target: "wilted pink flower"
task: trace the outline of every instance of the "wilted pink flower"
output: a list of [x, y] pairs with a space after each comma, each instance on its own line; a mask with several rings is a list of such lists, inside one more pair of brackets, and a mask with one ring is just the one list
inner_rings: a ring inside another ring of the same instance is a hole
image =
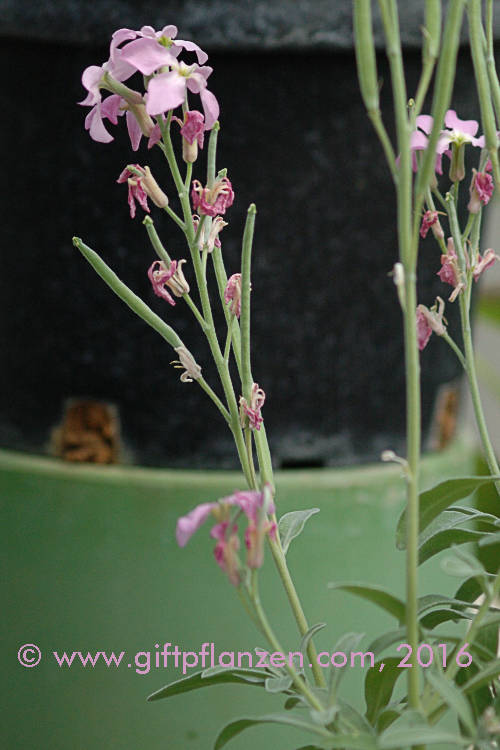
[[155, 180], [148, 166], [145, 167], [135, 164], [126, 167], [120, 175], [117, 181], [119, 183], [127, 182], [129, 190], [128, 195], [128, 199], [131, 217], [134, 218], [136, 211], [134, 199], [137, 199], [140, 204], [145, 211], [150, 212], [147, 202], [147, 197], [151, 198], [158, 207], [163, 208], [168, 205], [168, 199]]
[[464, 287], [464, 284], [461, 278], [461, 273], [459, 268], [457, 255], [455, 250], [453, 238], [449, 237], [447, 244], [447, 253], [441, 255], [441, 269], [437, 274], [440, 278], [442, 282], [451, 285], [454, 289], [453, 293], [449, 296], [449, 301], [453, 302]]
[[229, 308], [232, 314], [239, 318], [241, 311], [241, 273], [234, 274], [228, 279], [224, 293], [224, 299], [226, 303], [229, 303]]
[[164, 286], [168, 286], [172, 291], [175, 296], [180, 297], [184, 294], [189, 292], [189, 286], [183, 274], [181, 266], [187, 261], [183, 259], [179, 261], [173, 260], [167, 269], [165, 262], [157, 260], [153, 262], [148, 271], [148, 276], [152, 284], [154, 293], [167, 301], [173, 306], [175, 306], [175, 302]]
[[473, 175], [469, 190], [470, 190], [470, 200], [468, 206], [468, 211], [475, 214], [479, 212], [482, 204], [487, 205], [491, 198], [494, 190], [494, 185], [492, 177], [486, 172], [479, 172], [473, 168]]
[[438, 306], [434, 305], [430, 310], [425, 306], [421, 304], [416, 308], [417, 339], [419, 349], [423, 350], [426, 346], [433, 332], [441, 336], [446, 332], [443, 315], [444, 311], [444, 301], [439, 297], [436, 298]]
[[242, 395], [239, 401], [241, 426], [246, 426], [248, 419], [248, 426], [252, 429], [260, 430], [260, 427], [263, 421], [261, 414], [261, 409], [264, 404], [266, 396], [264, 391], [257, 383], [253, 383], [251, 390], [250, 405], [248, 404], [246, 399]]
[[492, 266], [496, 261], [500, 259], [498, 255], [491, 249], [487, 249], [483, 257], [479, 254], [473, 273], [474, 280], [477, 282], [483, 272]]
[[230, 519], [230, 508], [235, 507], [240, 509], [248, 519], [249, 524], [245, 537], [247, 549], [247, 565], [252, 568], [261, 567], [263, 560], [263, 542], [266, 534], [276, 535], [276, 524], [268, 520], [267, 515], [275, 512], [270, 485], [266, 485], [261, 493], [257, 490], [237, 491], [229, 496], [222, 498], [219, 502], [205, 503], [198, 506], [189, 513], [178, 520], [176, 535], [179, 546], [185, 546], [191, 537], [211, 514], [217, 522], [212, 528], [210, 534], [217, 542], [214, 552], [217, 563], [227, 574], [232, 584], [239, 586], [241, 565], [237, 553], [239, 548], [238, 525]]
[[[205, 248], [208, 253], [213, 252], [214, 247], [221, 248], [221, 243], [218, 235], [227, 224], [222, 218], [221, 216], [214, 216], [208, 235], [208, 238], [204, 237], [205, 233], [203, 230], [198, 239], [198, 248], [201, 253]], [[200, 221], [200, 217], [197, 214], [193, 214], [192, 218], [194, 230], [196, 234]]]
[[420, 236], [424, 239], [427, 235], [428, 231], [432, 228], [433, 233], [437, 240], [444, 237], [444, 233], [440, 224], [439, 220], [438, 211], [427, 210], [424, 214], [422, 220], [420, 231]]
[[194, 209], [202, 214], [214, 217], [218, 214], [224, 214], [227, 208], [233, 204], [234, 198], [234, 194], [231, 183], [227, 177], [224, 177], [219, 180], [216, 180], [212, 188], [203, 187], [198, 180], [193, 180], [192, 187], [191, 196]]
[[183, 138], [191, 145], [196, 141], [197, 141], [199, 147], [203, 149], [205, 125], [203, 114], [195, 110], [188, 110], [185, 115], [184, 123], [181, 122], [182, 126], [180, 132]]
[[[117, 180], [117, 183], [123, 183], [127, 182], [128, 186], [128, 202], [130, 210], [130, 214], [131, 218], [134, 218], [136, 214], [136, 209], [135, 200], [139, 203], [143, 210], [150, 213], [150, 210], [147, 201], [147, 194], [143, 186], [142, 180], [140, 177], [136, 177], [127, 167], [122, 172]], [[134, 165], [138, 170], [142, 169], [138, 165]]]

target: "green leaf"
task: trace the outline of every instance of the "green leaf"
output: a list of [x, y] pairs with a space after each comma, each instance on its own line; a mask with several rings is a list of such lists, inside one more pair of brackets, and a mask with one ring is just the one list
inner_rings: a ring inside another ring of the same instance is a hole
[[479, 542], [479, 546], [483, 547], [488, 545], [500, 543], [500, 532], [496, 532], [494, 533], [490, 533], [484, 536]]
[[444, 572], [450, 576], [466, 578], [473, 576], [482, 577], [487, 575], [485, 569], [477, 558], [468, 552], [454, 547], [453, 550], [455, 556], [446, 558], [441, 563], [441, 567]]
[[413, 747], [417, 745], [445, 744], [450, 747], [458, 747], [465, 746], [470, 744], [470, 739], [442, 730], [424, 726], [422, 727], [400, 728], [391, 728], [387, 730], [380, 736], [378, 747], [382, 750], [401, 750], [402, 747]]
[[[419, 500], [419, 527], [421, 532], [438, 516], [452, 504], [469, 496], [479, 487], [499, 480], [500, 477], [492, 476], [475, 476], [447, 480], [421, 493]], [[401, 515], [398, 522], [396, 532], [396, 545], [398, 549], [406, 549], [406, 509]]]
[[235, 669], [222, 668], [211, 674], [206, 674], [208, 670], [202, 672], [198, 672], [176, 681], [162, 688], [147, 697], [148, 702], [154, 701], [191, 691], [219, 684], [233, 683], [260, 686], [264, 685], [266, 675], [262, 671], [247, 669]]
[[466, 694], [470, 694], [482, 687], [491, 683], [494, 679], [500, 675], [500, 658], [491, 662], [484, 668], [480, 670], [469, 680], [463, 685], [463, 690]]
[[401, 624], [405, 618], [406, 606], [402, 601], [385, 589], [377, 585], [370, 584], [354, 583], [328, 583], [328, 589], [338, 589], [352, 593], [360, 597], [372, 602], [396, 618]]
[[[366, 675], [365, 684], [366, 718], [374, 726], [377, 718], [380, 713], [388, 704], [392, 696], [395, 684], [398, 678], [404, 671], [397, 666], [401, 661], [401, 657], [393, 657], [389, 656], [375, 663], [374, 667], [369, 669]], [[384, 664], [381, 672], [380, 670], [381, 664]]]
[[391, 646], [395, 643], [403, 643], [406, 636], [406, 627], [402, 627], [395, 630], [389, 631], [374, 639], [368, 646], [368, 651], [372, 651], [376, 656], [382, 652], [387, 648]]
[[286, 692], [291, 686], [293, 682], [292, 678], [288, 676], [283, 676], [279, 677], [268, 677], [265, 681], [265, 688], [267, 692], [272, 693], [277, 693]]
[[219, 750], [226, 745], [229, 741], [248, 728], [254, 726], [267, 723], [292, 726], [298, 729], [309, 731], [325, 739], [330, 739], [330, 733], [321, 727], [303, 720], [289, 713], [290, 714], [271, 714], [260, 717], [242, 717], [235, 720], [226, 725], [219, 734], [215, 742], [214, 750]]
[[419, 566], [438, 553], [455, 545], [459, 545], [480, 540], [485, 536], [485, 532], [466, 529], [458, 529], [454, 528], [441, 531], [435, 534], [423, 543], [419, 548]]
[[438, 672], [426, 672], [426, 678], [432, 687], [462, 722], [470, 734], [471, 739], [475, 736], [476, 732], [475, 721], [468, 703], [461, 691], [456, 687], [454, 683]]
[[[337, 652], [341, 652], [346, 654], [352, 654], [352, 653], [364, 636], [364, 634], [352, 633], [347, 633], [340, 637], [335, 646], [332, 652], [332, 655]], [[344, 667], [336, 667], [331, 664], [330, 671], [329, 692], [330, 702], [334, 702], [337, 694], [338, 687], [342, 678], [346, 672], [348, 663], [348, 661]]]
[[300, 646], [300, 650], [306, 658], [306, 652], [312, 637], [321, 630], [326, 627], [326, 623], [317, 623], [309, 628], [309, 629], [304, 635], [301, 640]]
[[420, 625], [427, 630], [432, 630], [436, 627], [444, 622], [452, 621], [457, 622], [463, 619], [470, 619], [470, 616], [458, 609], [447, 607], [449, 608], [438, 608], [424, 615], [420, 620]]
[[278, 525], [279, 533], [284, 554], [286, 555], [291, 541], [301, 534], [304, 528], [305, 524], [310, 517], [320, 511], [319, 507], [310, 509], [295, 511], [284, 514], [280, 519]]

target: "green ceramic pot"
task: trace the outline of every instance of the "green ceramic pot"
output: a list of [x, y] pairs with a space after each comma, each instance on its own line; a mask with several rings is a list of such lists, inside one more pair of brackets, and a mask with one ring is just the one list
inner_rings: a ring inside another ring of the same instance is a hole
[[[249, 650], [264, 643], [244, 614], [234, 590], [215, 564], [207, 528], [196, 535], [185, 549], [178, 549], [174, 535], [176, 519], [200, 502], [214, 500], [242, 486], [240, 474], [176, 471], [118, 467], [93, 468], [3, 451], [0, 455], [0, 477], [4, 558], [5, 562], [3, 636], [7, 658], [2, 747], [60, 750], [142, 750], [177, 749], [207, 750], [224, 723], [238, 715], [256, 715], [281, 710], [282, 699], [253, 687], [219, 686], [155, 703], [146, 703], [146, 695], [181, 676], [177, 669], [152, 666], [148, 674], [137, 673], [135, 654], [169, 642], [184, 650], [198, 651], [204, 642], [214, 642], [216, 651]], [[381, 466], [350, 469], [282, 472], [277, 475], [278, 515], [294, 509], [318, 507], [321, 513], [311, 518], [305, 533], [290, 546], [289, 563], [311, 624], [329, 623], [317, 638], [319, 647], [329, 651], [345, 631], [362, 632], [370, 639], [392, 624], [389, 617], [349, 594], [328, 590], [327, 583], [336, 580], [363, 580], [384, 585], [400, 595], [404, 590], [404, 557], [394, 546], [394, 526], [404, 501], [404, 484], [398, 466]], [[268, 553], [262, 583], [262, 600], [287, 649], [296, 650], [300, 641]], [[286, 750], [306, 744], [312, 739], [278, 727], [250, 729], [232, 741], [234, 750], [273, 746], [273, 750]], [[467, 448], [458, 443], [445, 453], [424, 459], [423, 486], [470, 470], [474, 461]], [[58, 666], [52, 652], [126, 652], [120, 667]], [[435, 558], [421, 568], [421, 593], [452, 593], [454, 582], [443, 574]], [[362, 708], [363, 669], [355, 668], [346, 675], [344, 693]], [[43, 655], [36, 668], [21, 667], [16, 655], [23, 644], [37, 644]]]

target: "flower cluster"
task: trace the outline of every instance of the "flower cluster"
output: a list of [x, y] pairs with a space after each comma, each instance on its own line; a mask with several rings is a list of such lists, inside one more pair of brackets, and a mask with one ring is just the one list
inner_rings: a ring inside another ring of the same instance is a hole
[[[82, 84], [89, 94], [80, 104], [91, 108], [84, 123], [94, 140], [105, 143], [114, 140], [105, 127], [104, 118], [115, 124], [119, 115], [126, 114], [127, 125], [133, 149], [137, 151], [142, 135], [149, 137], [148, 147], [154, 145], [161, 138], [160, 127], [153, 120], [187, 103], [188, 92], [199, 95], [204, 113], [202, 122], [197, 112], [194, 117], [187, 117], [183, 125], [183, 137], [192, 144], [195, 137], [201, 148], [203, 141], [199, 134], [200, 126], [205, 130], [211, 129], [219, 115], [219, 106], [213, 93], [208, 90], [207, 81], [213, 69], [204, 64], [208, 58], [207, 54], [192, 42], [176, 39], [177, 27], [170, 25], [157, 32], [151, 26], [144, 26], [138, 31], [125, 28], [117, 30], [112, 36], [109, 59], [100, 66], [88, 66], [82, 76]], [[147, 91], [143, 94], [123, 84], [138, 72], [147, 77]], [[189, 64], [177, 58], [183, 51], [196, 54], [197, 62]], [[107, 91], [112, 94], [103, 100], [101, 91]]]
[[244, 567], [238, 555], [240, 546], [237, 521], [242, 512], [248, 522], [245, 534], [245, 542], [247, 553], [246, 564], [249, 569], [259, 568], [263, 565], [264, 551], [264, 539], [267, 534], [274, 538], [276, 534], [276, 523], [268, 519], [268, 514], [273, 514], [275, 510], [270, 485], [265, 485], [262, 492], [257, 490], [239, 491], [216, 502], [203, 503], [194, 508], [189, 514], [178, 519], [176, 534], [178, 545], [183, 547], [211, 514], [216, 521], [210, 532], [211, 537], [216, 540], [214, 555], [217, 563], [226, 574], [233, 585], [238, 586], [243, 580]]

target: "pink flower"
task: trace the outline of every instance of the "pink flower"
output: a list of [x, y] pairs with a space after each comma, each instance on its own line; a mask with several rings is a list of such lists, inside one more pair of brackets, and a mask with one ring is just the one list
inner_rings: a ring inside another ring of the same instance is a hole
[[167, 25], [160, 31], [156, 31], [150, 26], [143, 26], [139, 32], [135, 32], [135, 36], [139, 38], [124, 45], [122, 49], [122, 58], [137, 70], [147, 76], [165, 66], [171, 66], [183, 49], [195, 52], [200, 65], [204, 64], [209, 56], [193, 42], [175, 39], [178, 31], [175, 25]]
[[166, 285], [170, 288], [175, 296], [180, 297], [184, 294], [189, 292], [189, 286], [183, 274], [181, 266], [187, 261], [183, 259], [179, 261], [173, 260], [168, 269], [163, 261], [155, 261], [150, 267], [148, 271], [148, 277], [152, 284], [154, 293], [168, 302], [173, 306], [176, 304], [172, 297], [165, 288]]
[[494, 264], [496, 260], [499, 260], [499, 256], [496, 255], [492, 249], [487, 249], [483, 257], [479, 254], [476, 265], [473, 271], [473, 276], [475, 281], [477, 282], [483, 272], [489, 268]]
[[219, 116], [219, 107], [216, 97], [207, 88], [207, 80], [213, 69], [208, 66], [201, 66], [194, 64], [188, 66], [183, 62], [174, 61], [169, 71], [157, 74], [150, 80], [148, 85], [146, 109], [148, 113], [153, 116], [172, 110], [184, 103], [188, 91], [200, 95], [205, 118], [205, 129], [211, 129]]
[[226, 176], [214, 182], [213, 188], [203, 187], [198, 180], [193, 180], [191, 195], [193, 208], [203, 214], [214, 217], [218, 214], [225, 214], [226, 209], [232, 205], [234, 200], [234, 194], [231, 183]]
[[445, 321], [443, 317], [444, 311], [444, 301], [439, 297], [436, 298], [437, 305], [435, 304], [430, 310], [425, 306], [421, 304], [417, 306], [416, 313], [417, 337], [418, 346], [421, 351], [425, 348], [433, 332], [441, 336], [446, 332]]
[[420, 236], [425, 239], [430, 228], [431, 228], [436, 239], [443, 238], [444, 234], [441, 226], [439, 221], [438, 212], [436, 211], [429, 210], [424, 213], [420, 230]]
[[276, 536], [276, 524], [268, 520], [267, 515], [275, 512], [270, 485], [266, 484], [262, 492], [256, 490], [238, 491], [229, 496], [222, 498], [219, 502], [203, 503], [178, 520], [177, 525], [176, 536], [179, 546], [185, 546], [191, 537], [210, 515], [213, 515], [217, 523], [211, 528], [210, 536], [218, 541], [213, 552], [217, 563], [228, 576], [231, 583], [237, 586], [241, 581], [241, 564], [237, 554], [239, 549], [238, 528], [234, 518], [230, 520], [231, 507], [237, 508], [245, 515], [249, 522], [245, 537], [247, 552], [247, 565], [252, 568], [261, 567], [263, 560], [263, 544], [266, 534]]
[[[479, 138], [475, 137], [479, 126], [477, 121], [472, 120], [466, 121], [457, 117], [455, 110], [448, 110], [445, 116], [445, 124], [446, 128], [441, 131], [436, 148], [436, 162], [435, 169], [438, 174], [442, 174], [442, 166], [441, 162], [443, 153], [452, 159], [452, 169], [455, 174], [450, 175], [454, 179], [463, 179], [461, 164], [463, 160], [463, 151], [460, 147], [468, 143], [480, 147], [484, 147], [484, 135]], [[419, 115], [416, 120], [417, 129], [412, 133], [410, 146], [412, 154], [412, 160], [413, 170], [416, 171], [418, 166], [415, 152], [419, 150], [426, 150], [428, 143], [428, 136], [431, 132], [433, 125], [433, 118], [428, 115]], [[457, 165], [455, 169], [450, 144], [455, 148]]]
[[229, 278], [227, 282], [224, 294], [224, 301], [229, 304], [229, 308], [232, 314], [239, 318], [241, 311], [241, 273], [236, 273]]
[[250, 401], [250, 405], [248, 404], [246, 399], [241, 395], [239, 402], [240, 412], [240, 420], [243, 427], [247, 426], [247, 419], [250, 429], [260, 430], [260, 427], [263, 421], [261, 414], [261, 409], [264, 404], [266, 396], [264, 391], [257, 383], [253, 383], [251, 391]]
[[486, 205], [488, 204], [492, 196], [494, 189], [494, 185], [492, 177], [486, 172], [479, 172], [473, 168], [473, 175], [469, 190], [470, 190], [470, 200], [468, 206], [468, 211], [475, 214], [479, 212], [481, 204]]
[[453, 302], [464, 287], [456, 253], [454, 245], [453, 238], [449, 237], [447, 244], [447, 253], [441, 255], [441, 269], [437, 274], [440, 278], [442, 282], [451, 285], [454, 289], [453, 293], [449, 296], [449, 301]]

